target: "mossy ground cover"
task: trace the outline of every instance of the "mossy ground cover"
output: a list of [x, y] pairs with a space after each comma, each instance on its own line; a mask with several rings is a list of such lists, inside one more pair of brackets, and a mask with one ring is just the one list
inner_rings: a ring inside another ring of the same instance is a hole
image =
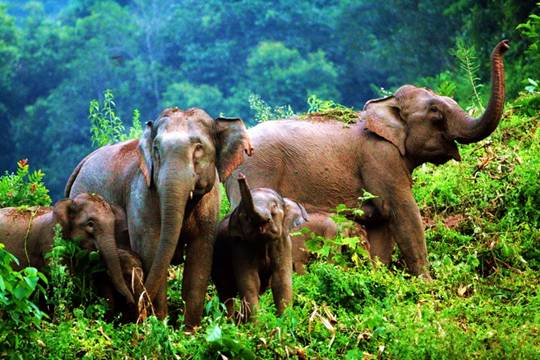
[[540, 357], [540, 194], [540, 137], [537, 94], [520, 98], [507, 108], [502, 123], [492, 136], [480, 143], [461, 147], [463, 161], [449, 163], [441, 167], [424, 166], [416, 171], [414, 192], [426, 224], [426, 236], [434, 280], [429, 282], [407, 275], [397, 253], [391, 267], [373, 267], [365, 256], [359, 262], [345, 259], [332, 263], [323, 257], [312, 263], [306, 276], [294, 275], [294, 304], [280, 317], [275, 316], [271, 293], [262, 296], [257, 322], [239, 325], [226, 317], [213, 288], [209, 291], [202, 326], [193, 334], [185, 334], [183, 326], [181, 291], [181, 268], [172, 269], [169, 284], [170, 317], [163, 322], [151, 317], [142, 323], [122, 325], [104, 320], [105, 307], [99, 303], [69, 310], [51, 320], [43, 320], [29, 332], [10, 334], [15, 341], [10, 348], [1, 348], [0, 357], [21, 358], [72, 358], [225, 359], [286, 358], [407, 359], [430, 358], [513, 358], [532, 359]]

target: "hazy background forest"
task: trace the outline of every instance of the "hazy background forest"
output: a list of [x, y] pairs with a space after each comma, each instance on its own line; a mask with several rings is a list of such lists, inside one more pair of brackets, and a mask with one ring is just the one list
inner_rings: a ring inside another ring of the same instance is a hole
[[106, 89], [113, 90], [118, 115], [129, 124], [134, 109], [139, 109], [141, 122], [152, 119], [166, 106], [202, 107], [212, 115], [241, 116], [249, 125], [254, 123], [249, 97], [255, 94], [271, 106], [290, 105], [295, 112], [306, 111], [306, 98], [311, 94], [360, 109], [366, 100], [380, 95], [380, 88], [389, 89], [407, 83], [426, 85], [452, 95], [467, 106], [471, 92], [460, 88], [466, 81], [458, 82], [464, 75], [453, 53], [460, 47], [470, 50], [479, 59], [478, 84], [489, 79], [489, 52], [501, 38], [512, 40], [512, 49], [507, 58], [508, 93], [511, 97], [524, 88], [527, 77], [539, 79], [539, 68], [526, 53], [528, 45], [515, 26], [526, 21], [535, 6], [534, 1], [414, 0], [375, 1], [371, 0], [312, 0], [248, 1], [138, 0], [130, 1], [62, 0], [28, 1], [3, 1], [0, 10], [0, 170], [14, 170], [18, 159], [28, 158], [33, 168], [42, 168], [46, 174], [45, 181], [54, 198], [61, 197], [64, 184], [72, 169], [91, 149], [88, 112], [91, 99], [102, 100]]

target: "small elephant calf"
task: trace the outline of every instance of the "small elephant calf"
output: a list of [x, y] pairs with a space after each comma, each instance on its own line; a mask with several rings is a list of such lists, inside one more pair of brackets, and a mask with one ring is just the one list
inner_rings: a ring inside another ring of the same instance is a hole
[[127, 225], [124, 211], [115, 205], [108, 204], [100, 195], [83, 193], [72, 199], [65, 199], [58, 202], [52, 208], [40, 207], [27, 209], [9, 208], [0, 209], [0, 241], [4, 243], [7, 250], [16, 256], [19, 261], [19, 269], [32, 265], [42, 272], [45, 266], [44, 254], [51, 249], [54, 238], [54, 228], [56, 224], [60, 224], [63, 231], [63, 237], [72, 239], [76, 238], [80, 239], [82, 248], [89, 249], [97, 248], [101, 253], [105, 262], [110, 278], [116, 290], [122, 294], [128, 303], [134, 303], [133, 295], [129, 289], [122, 275], [121, 264], [116, 241], [121, 237], [126, 237], [127, 231]]
[[284, 198], [272, 189], [260, 188], [250, 190], [244, 176], [240, 174], [238, 181], [242, 198], [237, 208], [220, 223], [214, 251], [212, 278], [216, 286], [220, 300], [226, 304], [228, 315], [233, 316], [233, 299], [238, 293], [245, 304], [244, 319], [249, 319], [256, 309], [260, 295], [270, 286], [278, 314], [282, 313], [285, 308], [292, 300], [292, 262], [290, 230], [307, 221], [307, 214], [303, 206], [287, 198]]
[[118, 257], [120, 261], [122, 275], [126, 284], [134, 297], [135, 303], [130, 303], [119, 293], [108, 275], [102, 274], [95, 279], [98, 294], [106, 299], [112, 315], [121, 314], [121, 322], [136, 322], [140, 319], [146, 318], [146, 309], [143, 305], [147, 302], [143, 299], [144, 285], [145, 280], [141, 258], [133, 251], [126, 248], [118, 247]]

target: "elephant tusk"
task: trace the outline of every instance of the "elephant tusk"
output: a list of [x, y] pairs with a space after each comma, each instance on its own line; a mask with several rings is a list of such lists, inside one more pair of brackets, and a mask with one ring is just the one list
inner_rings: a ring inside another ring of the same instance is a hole
[[193, 199], [193, 191], [190, 191], [190, 199]]

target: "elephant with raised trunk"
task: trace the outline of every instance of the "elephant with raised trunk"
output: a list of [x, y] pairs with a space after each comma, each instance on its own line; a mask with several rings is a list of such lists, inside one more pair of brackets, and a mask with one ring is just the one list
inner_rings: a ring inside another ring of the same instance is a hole
[[65, 199], [58, 202], [52, 207], [37, 207], [28, 209], [8, 208], [0, 209], [0, 241], [4, 243], [7, 250], [15, 255], [19, 261], [18, 269], [30, 266], [34, 267], [41, 271], [46, 267], [45, 254], [52, 248], [54, 237], [54, 228], [56, 224], [60, 224], [62, 228], [62, 236], [66, 239], [79, 239], [82, 248], [89, 250], [98, 249], [104, 259], [112, 285], [125, 299], [129, 303], [134, 303], [134, 298], [123, 278], [116, 240], [126, 236], [127, 224], [123, 210], [117, 206], [108, 203], [99, 195], [83, 193], [71, 199]]
[[210, 274], [215, 236], [219, 213], [219, 179], [225, 179], [243, 160], [243, 153], [251, 154], [252, 148], [242, 121], [237, 118], [212, 118], [204, 111], [196, 108], [183, 111], [177, 108], [169, 108], [162, 112], [157, 121], [147, 123], [141, 138], [103, 147], [88, 155], [75, 169], [66, 186], [66, 195], [72, 197], [82, 192], [94, 191], [124, 208], [127, 214], [131, 247], [141, 258], [146, 279], [144, 284], [158, 317], [163, 318], [167, 313], [167, 300], [166, 296], [168, 268], [171, 262], [178, 263], [183, 260], [184, 248], [186, 253], [183, 278], [182, 295], [185, 302], [185, 323], [187, 328], [192, 328], [200, 323], [207, 286]]
[[245, 305], [243, 313], [245, 321], [255, 312], [259, 297], [267, 288], [271, 287], [275, 305], [279, 315], [292, 301], [292, 255], [290, 231], [304, 223], [308, 219], [304, 207], [289, 198], [284, 198], [274, 190], [267, 188], [250, 189], [244, 176], [239, 174], [238, 181], [241, 198], [240, 204], [220, 223], [216, 243], [212, 276], [221, 301], [225, 303], [229, 317], [233, 315], [233, 298], [239, 294]]
[[[386, 263], [390, 262], [394, 243], [398, 244], [410, 273], [429, 277], [426, 245], [420, 213], [411, 191], [413, 169], [424, 163], [442, 164], [451, 159], [460, 160], [457, 143], [466, 144], [481, 141], [495, 130], [502, 116], [504, 101], [504, 78], [503, 55], [509, 47], [508, 41], [502, 41], [493, 49], [492, 56], [491, 95], [484, 113], [479, 118], [472, 118], [451, 98], [438, 95], [429, 89], [406, 85], [399, 88], [392, 96], [367, 102], [356, 123], [349, 126], [332, 119], [297, 119], [265, 122], [249, 130], [250, 137], [257, 151], [252, 158], [248, 159], [237, 169], [249, 178], [252, 186], [273, 188], [281, 194], [301, 202], [309, 213], [329, 213], [340, 203], [352, 208], [358, 206], [358, 199], [365, 189], [378, 197], [366, 204], [375, 208], [372, 218], [360, 219], [367, 228], [370, 254]], [[240, 194], [232, 177], [226, 183], [227, 192], [234, 207], [240, 202]]]

